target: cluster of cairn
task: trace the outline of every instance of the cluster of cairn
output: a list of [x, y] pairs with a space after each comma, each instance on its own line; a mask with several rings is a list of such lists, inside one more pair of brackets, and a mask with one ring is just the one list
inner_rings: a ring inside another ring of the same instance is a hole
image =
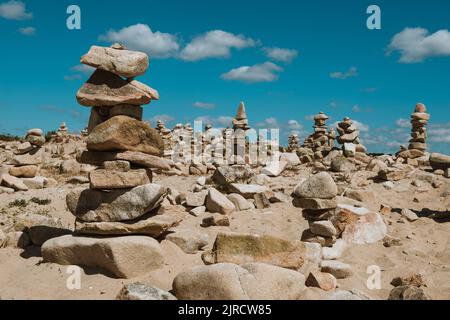
[[295, 207], [302, 208], [304, 218], [308, 220], [310, 229], [306, 230], [302, 237], [302, 241], [309, 242], [315, 242], [328, 247], [334, 244], [338, 235], [338, 231], [330, 219], [334, 216], [335, 211], [338, 205], [336, 197], [338, 192], [337, 187], [331, 175], [326, 172], [323, 172], [313, 175], [306, 179], [301, 180], [294, 190], [293, 195], [293, 204]]
[[350, 157], [355, 156], [356, 152], [366, 153], [366, 148], [360, 143], [359, 138], [359, 131], [349, 117], [345, 117], [342, 122], [337, 123], [337, 130], [339, 134], [337, 138], [338, 142], [343, 145], [343, 152], [345, 156]]
[[334, 140], [336, 139], [336, 135], [334, 130], [332, 127], [329, 131], [325, 122], [330, 118], [322, 112], [319, 112], [314, 118], [315, 125], [313, 127], [315, 132], [309, 136], [305, 139], [303, 147], [313, 149], [315, 159], [321, 159], [329, 153], [334, 146]]
[[288, 144], [287, 151], [290, 152], [296, 152], [300, 146], [299, 144], [300, 142], [298, 134], [294, 134], [296, 133], [292, 134], [288, 137]]
[[163, 142], [157, 131], [151, 128], [148, 123], [141, 121], [143, 112], [141, 104], [148, 104], [153, 99], [158, 99], [157, 91], [133, 79], [146, 71], [149, 63], [148, 56], [144, 53], [126, 50], [122, 45], [114, 45], [110, 48], [93, 46], [88, 53], [81, 58], [81, 62], [97, 68], [90, 78], [77, 93], [77, 98], [80, 104], [91, 107], [91, 113], [88, 130], [89, 134], [86, 140], [87, 150], [76, 157], [79, 162], [95, 165], [99, 168], [89, 173], [90, 188], [86, 189], [76, 189], [67, 195], [67, 204], [69, 209], [76, 217], [76, 232], [82, 234], [93, 234], [110, 236], [134, 233], [153, 235], [154, 231], [149, 227], [147, 214], [159, 206], [166, 193], [164, 188], [152, 182], [152, 168], [168, 169], [165, 160], [159, 157], [163, 154]]
[[16, 191], [26, 191], [30, 188], [34, 188], [34, 185], [39, 182], [42, 186], [44, 183], [44, 177], [36, 177], [42, 161], [42, 147], [45, 143], [46, 139], [41, 129], [29, 129], [26, 135], [25, 141], [16, 146], [15, 152], [16, 156], [12, 160], [12, 166], [8, 168], [4, 172], [0, 172], [0, 181], [3, 186], [10, 188]]

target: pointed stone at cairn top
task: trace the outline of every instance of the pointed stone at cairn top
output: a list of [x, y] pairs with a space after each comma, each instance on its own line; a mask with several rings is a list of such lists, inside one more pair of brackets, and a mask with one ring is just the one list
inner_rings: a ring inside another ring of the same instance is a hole
[[240, 102], [236, 116], [236, 120], [242, 120], [247, 119], [246, 110], [245, 111], [245, 106], [244, 102]]

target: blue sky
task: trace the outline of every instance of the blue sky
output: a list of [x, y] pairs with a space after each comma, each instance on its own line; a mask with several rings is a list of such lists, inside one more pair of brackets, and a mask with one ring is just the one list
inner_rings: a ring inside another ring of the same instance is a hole
[[[125, 43], [129, 48], [146, 51], [151, 59], [149, 71], [137, 79], [159, 91], [161, 99], [145, 107], [145, 118], [152, 121], [162, 117], [168, 126], [203, 119], [221, 127], [229, 123], [241, 100], [245, 101], [250, 122], [253, 127], [281, 127], [283, 143], [291, 131], [297, 131], [302, 141], [312, 130], [311, 115], [324, 110], [330, 117], [330, 126], [347, 115], [359, 122], [363, 141], [371, 152], [393, 152], [409, 140], [409, 116], [417, 102], [425, 102], [431, 115], [429, 127], [429, 147], [433, 151], [450, 153], [450, 2], [445, 0], [417, 1], [300, 1], [289, 0], [267, 1], [245, 0], [211, 1], [153, 0], [103, 1], [0, 0], [0, 35], [2, 42], [0, 65], [3, 74], [0, 81], [0, 131], [22, 135], [32, 126], [54, 131], [63, 120], [73, 132], [86, 127], [89, 109], [78, 105], [74, 96], [92, 71], [80, 67], [79, 58], [93, 45], [109, 45], [116, 40]], [[73, 3], [81, 8], [81, 30], [68, 30], [66, 26], [66, 9]], [[381, 8], [381, 30], [368, 30], [366, 9], [373, 3]]]

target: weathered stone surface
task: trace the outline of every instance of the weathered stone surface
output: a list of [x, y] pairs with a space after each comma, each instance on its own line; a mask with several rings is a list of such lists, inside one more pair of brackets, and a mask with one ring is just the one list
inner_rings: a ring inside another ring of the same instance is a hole
[[206, 207], [209, 212], [214, 213], [229, 214], [235, 210], [235, 207], [233, 203], [224, 195], [215, 189], [211, 187], [208, 191], [208, 194], [206, 198]]
[[335, 289], [337, 285], [337, 280], [333, 275], [329, 273], [318, 272], [312, 271], [309, 275], [305, 282], [306, 286], [311, 287], [316, 287], [326, 291], [331, 291]]
[[344, 157], [336, 157], [331, 161], [330, 170], [334, 172], [350, 172], [355, 170], [356, 169], [354, 163]]
[[430, 162], [430, 164], [434, 170], [440, 169], [444, 170], [448, 168], [450, 168], [450, 156], [448, 155], [441, 154], [437, 153], [432, 153], [429, 160]]
[[127, 284], [121, 289], [115, 300], [134, 300], [134, 301], [138, 300], [142, 301], [155, 300], [177, 300], [175, 296], [168, 292], [155, 287], [149, 286], [138, 282]]
[[332, 247], [323, 247], [322, 250], [322, 256], [324, 260], [335, 260], [340, 258], [345, 250], [347, 246], [347, 242], [345, 240], [341, 239], [337, 239], [335, 243], [334, 243]]
[[325, 237], [331, 237], [336, 236], [338, 232], [337, 231], [332, 222], [328, 220], [324, 220], [320, 221], [313, 221], [309, 223], [309, 226], [312, 233]]
[[227, 186], [232, 183], [248, 183], [254, 176], [254, 174], [250, 167], [246, 165], [235, 165], [231, 166], [222, 166], [217, 168], [212, 177], [212, 181], [216, 184], [223, 187]]
[[42, 129], [38, 128], [32, 128], [34, 129], [29, 129], [27, 132], [27, 136], [31, 135], [38, 136], [43, 136], [44, 134]]
[[290, 269], [298, 270], [304, 266], [311, 255], [311, 252], [315, 252], [316, 247], [308, 243], [297, 241], [290, 241], [266, 235], [246, 234], [226, 232], [226, 233], [220, 232], [217, 236], [212, 250], [205, 252], [202, 258], [205, 263], [221, 263], [226, 262], [240, 264], [251, 262], [255, 262], [266, 263]]
[[334, 199], [330, 199], [308, 198], [302, 198], [294, 197], [293, 201], [293, 205], [300, 208], [313, 210], [332, 209], [337, 207], [337, 201]]
[[227, 195], [227, 197], [234, 205], [236, 209], [236, 211], [242, 211], [247, 210], [255, 208], [254, 207], [251, 203], [242, 196], [241, 195], [236, 193], [232, 193], [232, 194]]
[[195, 207], [204, 206], [206, 198], [206, 197], [208, 193], [207, 191], [201, 191], [203, 192], [189, 193], [186, 196], [186, 205], [189, 207]]
[[161, 186], [156, 184], [146, 184], [148, 185], [139, 186], [129, 190], [118, 190], [106, 192], [97, 190], [87, 189], [78, 189], [74, 190], [67, 195], [66, 200], [67, 205], [70, 211], [81, 220], [87, 222], [116, 222], [136, 219], [159, 206], [165, 197], [167, 190]]
[[65, 160], [61, 162], [60, 167], [60, 173], [63, 174], [77, 175], [79, 174], [81, 170], [81, 166], [80, 165], [76, 160], [72, 159], [68, 160]]
[[365, 190], [357, 189], [359, 190], [351, 189], [347, 189], [345, 192], [345, 197], [356, 200], [362, 202], [370, 204], [374, 203], [376, 200], [374, 192], [369, 190]]
[[206, 211], [206, 207], [204, 206], [199, 206], [194, 208], [189, 211], [190, 214], [196, 217], [203, 215]]
[[400, 286], [393, 289], [392, 290], [389, 295], [388, 300], [431, 300], [431, 298], [426, 294], [422, 288], [419, 288], [415, 286], [409, 285], [405, 286]]
[[308, 198], [327, 199], [331, 199], [337, 196], [337, 192], [338, 192], [336, 184], [330, 174], [326, 172], [321, 172], [311, 176], [307, 179], [301, 182], [295, 187], [294, 191], [294, 195], [300, 198]]
[[108, 236], [119, 235], [144, 235], [156, 238], [166, 233], [169, 229], [178, 225], [182, 219], [175, 215], [163, 214], [165, 215], [145, 215], [138, 218], [139, 219], [123, 222], [84, 222], [80, 220], [76, 220], [75, 227], [75, 232], [79, 234], [108, 235]]
[[14, 231], [6, 234], [7, 239], [6, 240], [6, 246], [14, 248], [24, 249], [31, 245], [31, 241], [29, 237], [28, 233], [20, 231]]
[[384, 169], [379, 171], [378, 173], [378, 177], [383, 180], [388, 181], [396, 181], [404, 179], [406, 175], [406, 173], [405, 171], [393, 168], [387, 168], [389, 169]]
[[134, 236], [103, 238], [79, 237], [69, 235], [49, 240], [43, 244], [41, 250], [44, 261], [64, 265], [76, 265], [90, 267], [95, 267], [107, 270], [119, 278], [130, 278], [140, 276], [152, 270], [160, 268], [164, 262], [163, 253], [158, 242], [152, 238], [143, 236]]
[[288, 167], [294, 167], [301, 164], [301, 162], [297, 154], [295, 153], [281, 153], [280, 157], [280, 161], [286, 161]]
[[183, 250], [186, 254], [194, 254], [196, 253], [208, 244], [209, 240], [209, 236], [207, 234], [197, 231], [189, 230], [178, 230], [173, 233], [171, 233], [166, 236], [166, 240], [170, 241], [174, 243]]
[[151, 182], [149, 178], [145, 169], [132, 170], [125, 172], [115, 171], [111, 171], [103, 169], [100, 169], [90, 172], [89, 176], [91, 189], [119, 189], [132, 188], [138, 186], [147, 184]]
[[217, 265], [197, 267], [179, 274], [175, 278], [173, 284], [174, 293], [178, 299], [187, 300], [296, 300], [304, 289], [304, 285], [305, 277], [300, 273], [290, 270], [270, 265], [258, 263], [250, 263], [240, 266], [228, 263], [215, 264]]
[[286, 168], [289, 162], [281, 160], [279, 161], [273, 161], [268, 164], [261, 170], [261, 174], [265, 174], [270, 177], [276, 177], [280, 175]]
[[402, 277], [396, 277], [391, 281], [391, 285], [396, 286], [394, 287], [403, 286], [414, 286], [418, 287], [425, 286], [427, 285], [423, 274], [417, 273], [416, 274], [412, 274], [408, 276]]
[[230, 226], [230, 222], [228, 216], [225, 216], [221, 214], [216, 213], [208, 215], [204, 218], [203, 218], [201, 226], [207, 228], [207, 227], [216, 226]]
[[382, 218], [380, 213], [371, 211], [365, 208], [359, 208], [348, 205], [340, 204], [333, 218], [331, 218], [334, 224], [339, 230], [343, 230], [341, 235], [342, 239], [350, 243], [361, 244], [368, 244], [380, 241], [387, 235], [387, 227]]
[[35, 146], [37, 146], [39, 147], [44, 145], [46, 141], [45, 137], [43, 136], [28, 135], [26, 139], [29, 143]]
[[156, 156], [134, 151], [114, 152], [102, 152], [84, 151], [76, 158], [80, 163], [84, 163], [98, 166], [102, 165], [106, 161], [111, 161], [120, 160], [127, 161], [137, 166], [148, 168], [152, 168], [165, 170], [169, 170], [171, 167], [170, 162], [166, 159]]
[[341, 279], [346, 278], [354, 274], [353, 273], [351, 266], [347, 264], [334, 260], [324, 260], [320, 263], [321, 271], [324, 272], [329, 273], [331, 274], [338, 279]]
[[108, 171], [113, 171], [126, 172], [130, 171], [131, 167], [131, 166], [130, 162], [122, 160], [115, 160], [113, 161], [107, 161], [103, 162], [103, 169], [107, 170]]
[[372, 159], [369, 163], [366, 168], [367, 171], [378, 172], [381, 170], [385, 170], [388, 168], [386, 163], [378, 159]]
[[151, 93], [152, 89], [136, 81], [129, 82], [114, 74], [103, 70], [96, 70], [86, 83], [79, 89], [76, 96], [79, 103], [84, 106], [112, 106], [120, 104], [142, 105], [147, 104], [153, 99], [157, 100], [157, 94]]
[[32, 165], [38, 165], [42, 163], [42, 155], [41, 153], [38, 153], [34, 154], [29, 154], [19, 155], [15, 156], [12, 160], [12, 164], [17, 166]]
[[268, 176], [264, 174], [259, 174], [255, 176], [250, 180], [250, 184], [255, 184], [263, 186], [266, 186], [270, 184], [271, 180], [272, 179]]
[[262, 209], [269, 208], [270, 206], [270, 201], [268, 197], [267, 197], [265, 193], [258, 193], [254, 195], [254, 204], [257, 209]]
[[37, 173], [38, 169], [38, 167], [34, 165], [26, 165], [28, 166], [12, 167], [10, 168], [9, 173], [11, 175], [16, 177], [31, 178], [35, 177]]
[[253, 198], [255, 194], [262, 193], [269, 191], [269, 190], [270, 189], [265, 186], [256, 185], [248, 184], [233, 183], [229, 185], [229, 191], [235, 193], [239, 194], [245, 198], [247, 199], [251, 199]]
[[25, 142], [18, 145], [17, 148], [16, 154], [22, 155], [21, 154], [27, 153], [32, 150], [33, 150], [34, 147], [33, 146], [30, 142]]
[[[128, 151], [136, 151], [157, 156], [161, 156], [164, 149], [164, 145], [162, 139], [157, 131], [151, 128], [148, 124], [126, 116], [116, 116], [95, 127], [88, 137], [87, 141], [87, 148], [91, 151], [115, 151], [119, 150]], [[128, 159], [120, 159], [124, 160]]]
[[141, 52], [126, 50], [118, 50], [113, 48], [94, 46], [92, 46], [87, 54], [83, 55], [80, 62], [89, 66], [114, 73], [114, 74], [128, 78], [136, 77], [145, 73], [149, 64], [149, 60], [147, 54]]
[[22, 180], [9, 174], [3, 174], [1, 177], [1, 184], [5, 186], [13, 189], [17, 191], [26, 191], [29, 189], [28, 188], [22, 181]]
[[109, 118], [120, 115], [127, 116], [135, 119], [140, 121], [142, 120], [143, 112], [143, 108], [140, 106], [125, 104], [119, 104], [121, 105], [116, 105], [111, 107], [107, 107], [109, 112], [108, 111]]
[[7, 235], [2, 231], [4, 230], [0, 229], [0, 248], [2, 248], [6, 247], [7, 243]]

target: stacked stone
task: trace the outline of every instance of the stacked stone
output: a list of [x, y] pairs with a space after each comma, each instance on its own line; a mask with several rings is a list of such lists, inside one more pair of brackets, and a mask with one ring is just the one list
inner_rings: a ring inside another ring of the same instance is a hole
[[359, 136], [359, 131], [353, 123], [349, 117], [345, 117], [342, 122], [337, 123], [337, 129], [339, 136], [337, 139], [338, 142], [343, 145], [343, 151], [345, 156], [350, 157], [354, 157], [356, 152], [366, 153], [366, 148], [360, 143]]
[[234, 155], [239, 156], [236, 160], [244, 157], [247, 144], [246, 139], [246, 131], [250, 129], [244, 103], [242, 101], [238, 107], [237, 113], [235, 117], [232, 121], [233, 127], [234, 132], [233, 137]]
[[142, 104], [146, 104], [159, 96], [156, 91], [137, 81], [132, 78], [144, 73], [148, 66], [148, 58], [145, 53], [130, 51], [121, 46], [116, 45], [109, 48], [93, 46], [88, 53], [81, 58], [81, 62], [98, 68], [77, 94], [77, 98], [81, 105], [91, 107], [91, 117], [89, 123], [89, 134], [86, 141], [87, 149], [78, 158], [79, 162], [100, 166], [89, 174], [90, 188], [74, 190], [67, 197], [68, 208], [76, 217], [76, 232], [85, 234], [118, 235], [134, 233], [159, 236], [159, 232], [155, 232], [149, 226], [149, 218], [144, 216], [159, 206], [166, 193], [164, 188], [156, 184], [152, 184], [152, 169], [170, 169], [168, 162], [159, 156], [163, 155], [164, 144], [158, 132], [147, 123], [142, 121]]
[[41, 129], [29, 129], [25, 138], [25, 141], [17, 145], [14, 151], [15, 155], [11, 161], [11, 166], [0, 167], [0, 184], [5, 187], [10, 188], [11, 192], [16, 191], [26, 191], [29, 189], [39, 189], [44, 187], [45, 177], [36, 177], [42, 160], [42, 147], [46, 141], [45, 137]]
[[234, 119], [232, 120], [233, 128], [235, 131], [239, 129], [246, 131], [250, 129], [246, 112], [244, 102], [241, 102], [238, 108], [237, 114], [236, 115]]
[[334, 130], [327, 131], [327, 127], [326, 122], [329, 118], [327, 115], [320, 111], [314, 118], [315, 125], [313, 126], [314, 130], [314, 133], [307, 137], [304, 142], [304, 147], [312, 149], [314, 153], [315, 159], [321, 159], [333, 148], [334, 144], [335, 134]]
[[338, 191], [337, 187], [331, 175], [326, 172], [321, 172], [301, 181], [295, 188], [293, 194], [294, 199], [292, 204], [296, 207], [303, 209], [303, 216], [308, 220], [310, 229], [306, 230], [302, 237], [302, 241], [319, 243], [323, 246], [332, 246], [338, 236], [338, 232], [333, 223], [329, 220], [333, 215], [338, 205], [336, 198]]
[[430, 118], [430, 116], [427, 112], [425, 105], [421, 103], [418, 103], [415, 108], [414, 112], [411, 116], [411, 122], [412, 128], [411, 135], [412, 137], [408, 149], [410, 153], [413, 158], [423, 156], [425, 151], [427, 150], [427, 146], [426, 142], [427, 134], [426, 126]]
[[290, 152], [296, 152], [299, 147], [300, 147], [299, 142], [300, 144], [299, 138], [297, 134], [291, 134], [288, 138], [288, 146], [287, 151]]

